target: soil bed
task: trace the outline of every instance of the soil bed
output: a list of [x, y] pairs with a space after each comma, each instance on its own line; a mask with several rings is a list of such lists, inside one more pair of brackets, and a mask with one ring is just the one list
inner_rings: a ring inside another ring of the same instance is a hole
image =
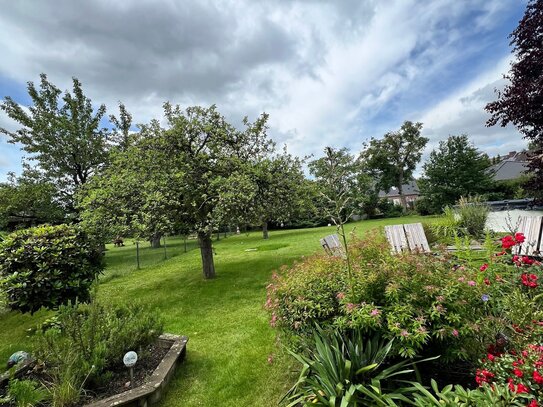
[[[130, 376], [129, 369], [125, 367], [122, 361], [109, 370], [112, 375], [105, 386], [90, 388], [85, 388], [80, 401], [77, 405], [81, 406], [101, 400], [137, 387], [145, 383], [155, 370], [171, 348], [162, 346], [157, 342], [146, 347], [138, 352], [138, 361], [134, 369], [134, 382], [130, 383]], [[36, 371], [30, 370], [19, 379], [31, 379], [45, 384], [51, 381], [49, 374], [45, 371]], [[5, 389], [0, 388], [0, 397], [5, 395]], [[9, 404], [4, 404], [0, 403], [0, 406], [12, 406]]]

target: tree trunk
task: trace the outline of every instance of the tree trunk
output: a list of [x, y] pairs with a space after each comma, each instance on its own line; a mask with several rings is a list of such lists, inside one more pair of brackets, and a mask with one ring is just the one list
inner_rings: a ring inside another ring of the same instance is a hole
[[201, 253], [202, 262], [204, 278], [207, 279], [211, 279], [215, 277], [215, 271], [213, 257], [213, 253], [211, 233], [198, 232], [198, 237]]
[[400, 197], [400, 201], [402, 206], [404, 209], [405, 211], [407, 208], [407, 204], [406, 199], [403, 193], [403, 181], [404, 183], [403, 173], [399, 175], [398, 182], [398, 192]]
[[267, 221], [263, 221], [262, 224], [263, 239], [267, 239], [269, 238], [268, 229], [268, 223]]
[[154, 248], [160, 248], [161, 246], [161, 234], [156, 234], [152, 236], [151, 235], [150, 241], [151, 247]]

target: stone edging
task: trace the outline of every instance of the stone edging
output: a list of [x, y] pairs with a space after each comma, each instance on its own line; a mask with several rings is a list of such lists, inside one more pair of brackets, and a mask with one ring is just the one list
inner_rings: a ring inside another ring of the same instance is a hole
[[158, 338], [159, 345], [170, 348], [153, 373], [147, 382], [138, 387], [93, 403], [85, 405], [84, 407], [99, 407], [138, 406], [143, 407], [158, 402], [162, 396], [166, 386], [173, 376], [176, 368], [183, 359], [186, 353], [186, 344], [189, 337], [169, 334], [163, 334]]

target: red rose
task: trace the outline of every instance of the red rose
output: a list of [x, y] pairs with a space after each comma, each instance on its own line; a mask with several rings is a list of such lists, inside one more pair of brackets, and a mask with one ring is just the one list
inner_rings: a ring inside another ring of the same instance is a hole
[[536, 400], [534, 399], [532, 399], [527, 405], [527, 407], [538, 407], [538, 404]]
[[483, 264], [480, 268], [480, 271], [484, 271], [488, 268], [488, 264], [487, 263]]
[[515, 236], [515, 241], [520, 244], [524, 242], [525, 241], [525, 237], [523, 233], [516, 233]]
[[517, 244], [517, 243], [513, 237], [509, 235], [507, 235], [501, 239], [502, 243], [502, 248], [507, 249], [511, 248], [512, 247]]
[[523, 372], [520, 369], [516, 368], [514, 369], [513, 370], [513, 374], [518, 377], [519, 377], [519, 378], [523, 376]]

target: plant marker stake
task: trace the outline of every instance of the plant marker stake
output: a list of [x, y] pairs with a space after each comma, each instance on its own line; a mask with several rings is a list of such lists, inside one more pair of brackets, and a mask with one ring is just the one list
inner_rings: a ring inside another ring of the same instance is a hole
[[138, 359], [137, 353], [133, 351], [130, 351], [125, 354], [123, 358], [123, 362], [125, 366], [129, 368], [130, 376], [130, 387], [133, 387], [134, 383], [134, 373], [133, 369]]

